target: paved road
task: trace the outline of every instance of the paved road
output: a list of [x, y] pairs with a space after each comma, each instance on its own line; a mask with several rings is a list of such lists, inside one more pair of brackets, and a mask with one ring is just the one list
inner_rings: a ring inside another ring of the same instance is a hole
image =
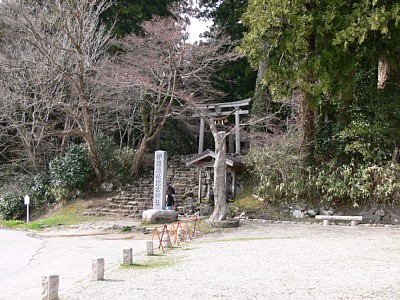
[[106, 271], [120, 265], [122, 258], [122, 249], [133, 248], [133, 252], [138, 255], [143, 252], [145, 242], [134, 238], [134, 234], [123, 234], [112, 232], [91, 232], [91, 235], [76, 233], [62, 236], [49, 234], [40, 235], [19, 231], [0, 229], [0, 299], [11, 299], [16, 300], [21, 299], [40, 299], [42, 276], [56, 274], [60, 276], [60, 291], [68, 289], [78, 283], [89, 279], [92, 258], [101, 257], [105, 259]]
[[376, 299], [387, 300], [400, 299], [400, 231], [398, 227], [332, 226], [290, 224], [274, 224], [258, 225], [244, 222], [239, 228], [227, 230], [185, 243], [182, 247], [151, 258], [151, 263], [160, 266], [152, 269], [128, 269], [116, 268], [107, 273], [105, 282], [83, 282], [66, 292], [60, 293], [61, 300], [84, 300], [88, 299], [105, 300], [122, 300], [217, 299], [248, 299], [307, 300], [314, 299], [329, 300], [348, 299], [355, 300]]
[[[84, 236], [60, 236], [60, 231], [54, 236], [34, 236], [21, 232], [0, 230], [0, 299], [40, 299], [41, 276], [55, 273], [60, 275], [60, 300], [110, 299], [133, 300], [162, 299], [211, 299], [215, 298], [234, 299], [322, 299], [326, 300], [349, 299], [400, 299], [400, 228], [396, 227], [334, 226], [283, 224], [269, 224], [261, 225], [245, 222], [237, 229], [230, 229], [185, 243], [179, 248], [162, 255], [148, 257], [156, 267], [148, 269], [131, 269], [115, 268], [119, 264], [123, 248], [133, 248], [136, 258], [143, 259], [144, 241], [130, 235], [115, 234]], [[104, 281], [96, 282], [89, 280], [91, 258], [104, 256], [108, 270]]]

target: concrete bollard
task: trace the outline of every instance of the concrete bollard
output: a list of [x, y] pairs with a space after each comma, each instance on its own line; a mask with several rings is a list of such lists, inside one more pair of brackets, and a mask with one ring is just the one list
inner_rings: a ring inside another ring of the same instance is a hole
[[179, 228], [177, 233], [178, 235], [179, 241], [185, 241], [185, 237], [186, 233], [184, 229], [183, 228]]
[[59, 283], [59, 275], [50, 275], [48, 276], [42, 276], [42, 293], [41, 300], [57, 300], [59, 299], [58, 295]]
[[145, 252], [146, 255], [152, 255], [154, 254], [154, 250], [153, 241], [146, 241], [146, 245]]
[[162, 242], [164, 247], [171, 248], [172, 246], [170, 237], [168, 235], [164, 235], [166, 236], [163, 236]]
[[351, 226], [358, 226], [358, 221], [354, 220], [351, 221]]
[[194, 237], [201, 237], [202, 235], [201, 231], [199, 230], [195, 230], [193, 234]]
[[323, 220], [323, 226], [326, 226], [330, 224], [330, 221], [328, 220]]
[[94, 258], [96, 259], [92, 259], [91, 278], [92, 281], [97, 281], [102, 280], [104, 279], [104, 275], [105, 267], [104, 258]]
[[132, 265], [132, 248], [128, 249], [123, 249], [123, 253], [122, 262], [123, 265]]

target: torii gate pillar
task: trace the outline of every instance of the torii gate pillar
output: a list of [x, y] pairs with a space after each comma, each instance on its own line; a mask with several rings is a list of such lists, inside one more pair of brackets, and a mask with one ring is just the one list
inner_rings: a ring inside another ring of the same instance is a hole
[[240, 155], [241, 151], [240, 146], [240, 111], [238, 106], [236, 106], [235, 109], [235, 153], [238, 155]]

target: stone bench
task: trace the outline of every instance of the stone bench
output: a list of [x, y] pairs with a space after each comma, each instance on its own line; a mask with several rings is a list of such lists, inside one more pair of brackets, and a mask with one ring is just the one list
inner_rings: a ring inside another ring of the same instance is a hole
[[315, 218], [317, 220], [323, 220], [323, 224], [324, 226], [329, 225], [330, 221], [351, 221], [351, 226], [357, 226], [359, 222], [363, 220], [363, 217], [361, 216], [338, 216], [320, 215], [316, 215]]

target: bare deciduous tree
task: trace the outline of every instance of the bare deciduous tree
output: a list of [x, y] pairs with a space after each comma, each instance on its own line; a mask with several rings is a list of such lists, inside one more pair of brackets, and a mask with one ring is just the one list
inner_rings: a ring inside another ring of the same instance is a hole
[[58, 133], [80, 137], [85, 141], [90, 159], [98, 180], [102, 179], [103, 175], [97, 149], [95, 145], [94, 136], [93, 114], [98, 98], [92, 86], [91, 79], [94, 73], [93, 65], [104, 55], [110, 37], [109, 33], [99, 22], [100, 15], [111, 3], [106, 0], [82, 0], [78, 1], [72, 0], [47, 0], [38, 2], [34, 2], [28, 7], [21, 1], [7, 1], [2, 4], [2, 8], [9, 20], [19, 40], [33, 48], [38, 55], [33, 66], [29, 66], [44, 77], [49, 75], [47, 70], [52, 70], [52, 80], [61, 84], [54, 91], [50, 98], [46, 98], [48, 105], [63, 115], [65, 121], [63, 130]]
[[143, 159], [143, 156], [149, 145], [157, 137], [171, 112], [171, 107], [176, 99], [178, 86], [181, 83], [179, 73], [182, 66], [184, 56], [185, 46], [182, 33], [183, 29], [181, 24], [174, 21], [172, 17], [164, 19], [156, 16], [152, 21], [144, 23], [142, 26], [145, 32], [145, 36], [133, 35], [129, 35], [123, 40], [118, 42], [118, 46], [122, 48], [123, 53], [109, 61], [105, 62], [103, 66], [103, 73], [112, 77], [105, 76], [105, 82], [112, 82], [117, 85], [125, 87], [129, 86], [138, 88], [141, 92], [139, 96], [140, 112], [142, 123], [142, 139], [136, 152], [132, 168], [132, 174], [138, 175]]
[[211, 76], [217, 68], [230, 60], [237, 58], [237, 54], [231, 53], [232, 43], [225, 37], [194, 45], [186, 43], [185, 29], [187, 25], [187, 20], [180, 17], [178, 13], [173, 13], [172, 17], [156, 17], [149, 21], [142, 24], [144, 35], [130, 35], [117, 45], [122, 49], [122, 53], [111, 61], [105, 62], [102, 67], [102, 73], [106, 75], [103, 80], [108, 83], [112, 83], [119, 86], [134, 86], [140, 88], [142, 92], [140, 99], [142, 123], [142, 138], [134, 159], [132, 170], [134, 176], [138, 174], [143, 160], [143, 156], [150, 143], [155, 140], [167, 120], [172, 114], [178, 115], [187, 107], [185, 102], [190, 98], [194, 102], [205, 101], [217, 97], [221, 94], [212, 85]]
[[[51, 157], [51, 147], [48, 141], [49, 130], [51, 126], [50, 117], [52, 110], [49, 101], [59, 83], [50, 69], [46, 68], [36, 68], [40, 62], [40, 53], [11, 29], [9, 28], [3, 32], [2, 41], [0, 45], [0, 84], [2, 88], [0, 92], [0, 104], [2, 108], [0, 112], [0, 132], [7, 137], [6, 147], [2, 148], [4, 155], [9, 157], [12, 151], [12, 157], [9, 161], [27, 169], [37, 171], [43, 166], [44, 157]], [[22, 163], [25, 159], [28, 163]]]
[[126, 147], [133, 148], [137, 142], [136, 137], [136, 133], [140, 131], [141, 126], [140, 109], [140, 105], [139, 101], [140, 95], [140, 91], [137, 87], [117, 89], [103, 85], [99, 86], [103, 91], [103, 99], [101, 104], [97, 105], [95, 123], [96, 131], [100, 131], [106, 133], [119, 139], [118, 143], [120, 151], [121, 150]]

